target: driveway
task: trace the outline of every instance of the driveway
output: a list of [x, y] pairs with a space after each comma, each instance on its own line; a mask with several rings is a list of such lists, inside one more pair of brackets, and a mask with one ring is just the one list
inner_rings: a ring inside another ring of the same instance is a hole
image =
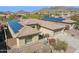
[[63, 40], [69, 44], [69, 46], [70, 46], [76, 49], [79, 49], [79, 39], [77, 39], [69, 34], [65, 32], [63, 33], [64, 32], [60, 33], [61, 32], [57, 33], [56, 32], [55, 36], [58, 37], [58, 38]]

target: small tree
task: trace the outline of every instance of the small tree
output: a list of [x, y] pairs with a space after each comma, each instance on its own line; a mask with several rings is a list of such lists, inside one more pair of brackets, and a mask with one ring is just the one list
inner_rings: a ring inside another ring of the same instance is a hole
[[1, 15], [0, 18], [1, 22], [3, 19], [3, 17]]
[[29, 17], [25, 16], [22, 16], [23, 19], [27, 19]]
[[67, 50], [68, 44], [66, 42], [62, 41], [61, 44], [61, 49], [65, 51], [64, 52]]
[[41, 15], [37, 14], [32, 14], [31, 13], [30, 18], [36, 19], [40, 19]]

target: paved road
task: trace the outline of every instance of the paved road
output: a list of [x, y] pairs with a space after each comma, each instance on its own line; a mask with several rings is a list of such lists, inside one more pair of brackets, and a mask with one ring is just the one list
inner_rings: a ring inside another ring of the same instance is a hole
[[57, 33], [56, 36], [57, 37], [64, 40], [65, 41], [71, 46], [76, 49], [79, 49], [79, 39], [77, 39], [71, 36], [70, 34], [66, 33]]

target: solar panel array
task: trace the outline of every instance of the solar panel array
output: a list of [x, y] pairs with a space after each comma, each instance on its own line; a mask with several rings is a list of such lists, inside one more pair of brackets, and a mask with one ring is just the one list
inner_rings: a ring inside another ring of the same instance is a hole
[[66, 20], [64, 18], [60, 17], [58, 18], [54, 17], [44, 16], [43, 18], [44, 20], [53, 21], [61, 21]]
[[11, 28], [12, 29], [14, 33], [16, 33], [23, 27], [18, 21], [14, 20], [10, 21], [8, 23]]

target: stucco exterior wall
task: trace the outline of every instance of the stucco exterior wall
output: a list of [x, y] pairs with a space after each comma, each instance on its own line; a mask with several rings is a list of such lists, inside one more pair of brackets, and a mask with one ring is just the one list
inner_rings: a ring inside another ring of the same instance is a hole
[[[38, 41], [38, 35], [34, 35], [25, 37], [19, 38], [17, 38], [17, 46], [19, 46], [19, 47], [30, 43]], [[28, 39], [28, 43], [27, 41]]]
[[40, 33], [41, 32], [45, 34], [50, 34], [48, 35], [52, 36], [54, 35], [54, 31], [41, 27], [40, 29]]
[[33, 35], [32, 42], [35, 42], [39, 40], [39, 36], [38, 35], [35, 35], [34, 37]]
[[19, 39], [20, 38], [16, 38], [17, 46], [18, 48], [20, 46]]
[[19, 39], [19, 46], [21, 46], [25, 45], [25, 39]]
[[23, 39], [16, 38], [17, 42], [17, 47], [19, 47], [25, 45], [25, 40]]

